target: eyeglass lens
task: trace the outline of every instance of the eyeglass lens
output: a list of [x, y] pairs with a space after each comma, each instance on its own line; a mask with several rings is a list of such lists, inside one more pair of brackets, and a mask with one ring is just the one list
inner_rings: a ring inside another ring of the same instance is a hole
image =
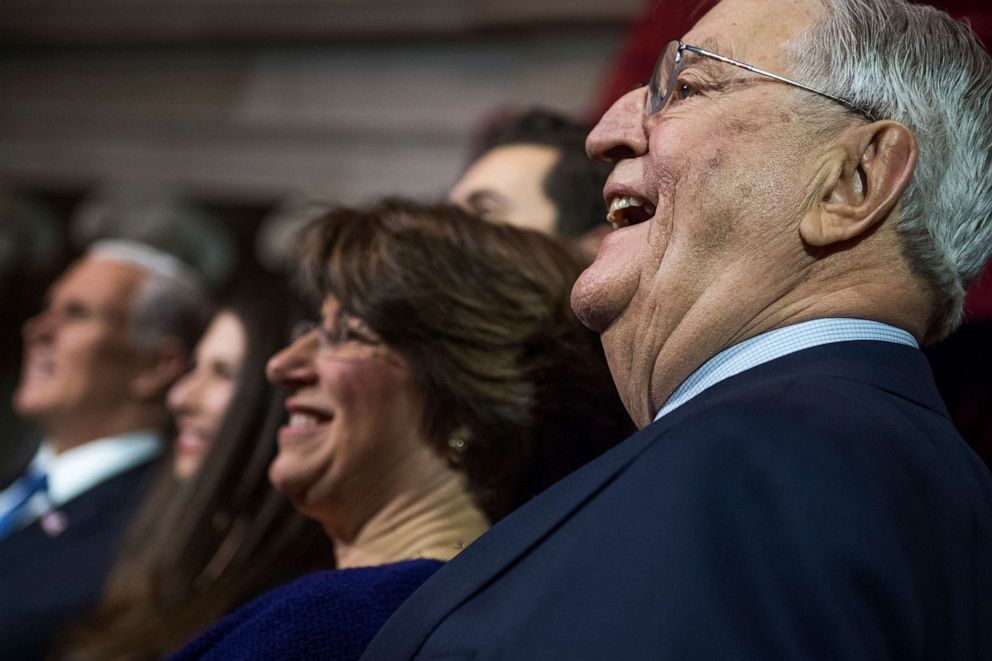
[[681, 62], [680, 45], [678, 41], [672, 41], [666, 47], [656, 64], [649, 86], [648, 105], [648, 114], [653, 115], [660, 111], [668, 102], [678, 74], [678, 66]]

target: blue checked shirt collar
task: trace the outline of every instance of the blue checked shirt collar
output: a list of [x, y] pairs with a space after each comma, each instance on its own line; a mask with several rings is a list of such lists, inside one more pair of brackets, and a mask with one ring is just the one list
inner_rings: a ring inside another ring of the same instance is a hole
[[657, 420], [690, 400], [708, 388], [725, 379], [762, 364], [798, 351], [830, 343], [863, 340], [890, 342], [918, 348], [918, 344], [913, 336], [906, 331], [884, 323], [860, 319], [834, 318], [824, 318], [800, 323], [766, 332], [731, 347], [717, 354], [694, 372], [677, 388], [656, 416]]

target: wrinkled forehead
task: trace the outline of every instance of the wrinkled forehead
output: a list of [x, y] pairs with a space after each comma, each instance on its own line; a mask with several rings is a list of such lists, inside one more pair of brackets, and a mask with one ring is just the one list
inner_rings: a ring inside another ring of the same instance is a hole
[[790, 74], [786, 57], [786, 45], [796, 36], [809, 28], [824, 10], [819, 0], [723, 0], [698, 21], [683, 38], [683, 42], [703, 47], [723, 55], [783, 74]]

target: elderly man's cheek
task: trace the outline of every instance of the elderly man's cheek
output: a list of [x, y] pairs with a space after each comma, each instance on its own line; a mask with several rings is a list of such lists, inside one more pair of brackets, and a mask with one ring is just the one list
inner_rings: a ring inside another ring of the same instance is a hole
[[602, 333], [623, 311], [637, 292], [641, 269], [646, 257], [645, 252], [650, 250], [645, 237], [648, 223], [626, 228], [609, 233], [601, 244], [596, 261], [581, 274], [572, 289], [571, 302], [573, 310], [581, 322], [595, 332]]

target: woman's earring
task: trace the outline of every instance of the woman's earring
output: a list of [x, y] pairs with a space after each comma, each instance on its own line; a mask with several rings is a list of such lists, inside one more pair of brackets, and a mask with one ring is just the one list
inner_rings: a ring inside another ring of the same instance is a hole
[[456, 433], [456, 434], [449, 438], [447, 444], [449, 449], [448, 452], [448, 460], [454, 465], [459, 465], [462, 461], [468, 444], [464, 436]]

